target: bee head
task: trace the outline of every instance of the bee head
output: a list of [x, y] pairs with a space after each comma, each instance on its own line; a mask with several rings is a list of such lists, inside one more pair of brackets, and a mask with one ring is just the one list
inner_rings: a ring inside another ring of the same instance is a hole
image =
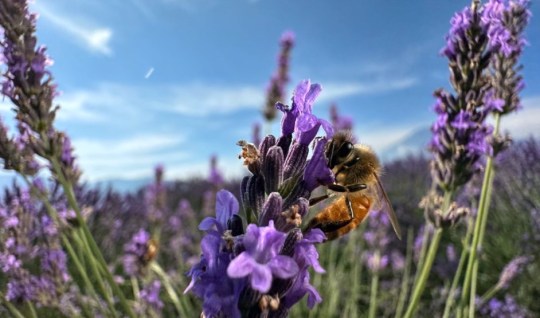
[[332, 169], [336, 166], [346, 161], [353, 151], [354, 149], [354, 145], [352, 142], [352, 138], [349, 133], [343, 132], [339, 132], [334, 135], [331, 141], [327, 146], [326, 152], [326, 156], [328, 160], [328, 166]]

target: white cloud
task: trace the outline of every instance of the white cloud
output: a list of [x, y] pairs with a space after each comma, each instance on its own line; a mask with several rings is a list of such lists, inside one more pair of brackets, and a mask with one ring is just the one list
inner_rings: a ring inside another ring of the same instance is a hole
[[166, 134], [156, 134], [152, 135], [138, 135], [128, 138], [117, 140], [111, 140], [79, 139], [73, 140], [76, 155], [84, 172], [83, 177], [91, 181], [114, 178], [132, 178], [143, 172], [145, 176], [150, 176], [152, 172], [152, 166], [161, 163], [166, 164], [181, 161], [188, 157], [188, 154], [182, 150], [181, 146], [185, 139], [183, 136]]
[[355, 95], [364, 95], [380, 93], [404, 89], [414, 86], [418, 81], [414, 78], [388, 79], [381, 79], [383, 78], [377, 80], [368, 82], [348, 82], [340, 83], [330, 82], [327, 84], [322, 83], [322, 87], [323, 89], [320, 96], [320, 101], [325, 101]]
[[172, 86], [169, 92], [172, 101], [166, 104], [164, 110], [168, 110], [180, 113], [186, 115], [203, 116], [218, 113], [228, 113], [242, 109], [261, 107], [264, 101], [264, 91], [262, 87], [256, 86], [224, 86], [196, 84]]
[[425, 127], [425, 125], [400, 126], [398, 127], [394, 126], [390, 127], [387, 124], [386, 126], [372, 127], [365, 127], [361, 129], [355, 129], [355, 135], [358, 136], [358, 142], [364, 144], [368, 145], [377, 153], [387, 152], [389, 147], [396, 145], [398, 142], [411, 135], [421, 127]]
[[501, 128], [503, 131], [508, 130], [513, 138], [516, 139], [528, 137], [532, 135], [538, 138], [540, 137], [540, 96], [533, 96], [522, 99], [523, 109], [513, 114], [511, 114], [501, 118]]
[[[110, 117], [110, 112], [121, 112], [123, 116], [129, 115], [136, 116], [144, 116], [149, 109], [200, 117], [217, 114], [225, 114], [245, 109], [259, 109], [264, 102], [265, 94], [263, 85], [222, 85], [203, 83], [191, 83], [156, 85], [130, 85], [115, 83], [103, 83], [95, 87], [65, 92], [58, 100], [62, 108], [59, 114], [59, 120], [70, 120], [74, 119], [88, 122], [103, 121]], [[323, 82], [323, 90], [317, 102], [325, 102], [355, 95], [364, 95], [404, 89], [415, 85], [416, 81], [413, 77], [393, 80], [379, 80], [365, 83], [361, 82]]]
[[47, 21], [51, 23], [60, 30], [63, 31], [72, 36], [75, 41], [92, 51], [105, 55], [112, 55], [112, 50], [109, 44], [113, 34], [111, 29], [107, 27], [95, 27], [81, 24], [79, 20], [75, 21], [71, 16], [65, 13], [61, 13], [57, 12], [50, 7], [43, 5], [41, 2], [34, 5], [37, 12]]

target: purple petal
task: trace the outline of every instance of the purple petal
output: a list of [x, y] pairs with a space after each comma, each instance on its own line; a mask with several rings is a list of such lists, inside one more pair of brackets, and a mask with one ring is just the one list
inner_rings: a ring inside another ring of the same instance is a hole
[[311, 85], [309, 90], [305, 97], [303, 111], [307, 113], [312, 113], [312, 105], [320, 93], [322, 89], [321, 85], [319, 84], [315, 84]]
[[251, 287], [255, 290], [265, 293], [269, 291], [271, 286], [272, 278], [272, 273], [270, 267], [266, 265], [257, 264], [253, 268], [251, 275]]
[[308, 283], [306, 287], [306, 288], [308, 295], [307, 304], [309, 309], [311, 309], [317, 304], [322, 302], [322, 298], [314, 286], [313, 286]]
[[309, 243], [320, 243], [324, 241], [326, 237], [323, 231], [317, 228], [313, 228], [315, 229], [312, 229], [303, 236], [303, 240], [304, 240]]
[[251, 254], [255, 253], [255, 252], [257, 248], [257, 243], [259, 239], [260, 235], [260, 233], [259, 229], [256, 225], [252, 224], [249, 224], [246, 229], [246, 230], [243, 241], [245, 247], [247, 251]]
[[219, 223], [226, 229], [227, 222], [233, 214], [237, 214], [239, 208], [239, 204], [237, 200], [233, 194], [228, 191], [224, 190], [220, 190], [217, 194], [216, 201], [216, 217]]
[[299, 270], [298, 266], [295, 261], [291, 258], [287, 256], [281, 255], [276, 255], [268, 264], [273, 274], [278, 277], [283, 279], [292, 277], [297, 274]]
[[277, 102], [275, 105], [276, 108], [284, 113], [288, 112], [290, 110], [288, 105], [286, 105], [280, 102]]
[[331, 139], [333, 137], [334, 133], [334, 129], [331, 123], [323, 119], [319, 119], [319, 122], [326, 133], [326, 137], [329, 139]]
[[316, 116], [312, 114], [308, 113], [303, 113], [297, 118], [295, 130], [296, 132], [296, 137], [301, 144], [308, 145], [315, 137], [321, 124]]
[[203, 255], [208, 262], [208, 267], [213, 268], [215, 267], [218, 254], [221, 241], [221, 236], [217, 232], [213, 231], [205, 235], [201, 241], [201, 250]]
[[254, 268], [258, 265], [254, 259], [246, 252], [243, 252], [231, 261], [227, 268], [227, 275], [232, 278], [241, 278], [247, 276], [253, 272]]
[[210, 229], [215, 225], [218, 226], [219, 223], [218, 222], [215, 218], [211, 217], [205, 217], [201, 222], [198, 227], [199, 230], [206, 231]]
[[[294, 103], [296, 107], [303, 107], [304, 102], [306, 94], [307, 94], [310, 87], [310, 80], [303, 80], [297, 85], [293, 94], [293, 103]], [[296, 109], [296, 111], [303, 111], [303, 108], [299, 109]]]

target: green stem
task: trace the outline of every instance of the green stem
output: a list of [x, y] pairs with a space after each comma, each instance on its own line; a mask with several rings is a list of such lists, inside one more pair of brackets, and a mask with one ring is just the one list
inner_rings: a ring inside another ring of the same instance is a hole
[[5, 299], [4, 295], [0, 293], [0, 299], [2, 302], [2, 303], [13, 316], [13, 317], [20, 318], [25, 318], [24, 316], [12, 303]]
[[403, 278], [400, 290], [400, 294], [398, 298], [398, 303], [396, 309], [396, 313], [395, 317], [400, 318], [402, 315], [404, 309], [405, 303], [408, 293], [408, 289], [411, 271], [412, 263], [412, 259], [414, 240], [414, 233], [412, 228], [409, 228], [407, 239], [407, 247], [405, 265]]
[[437, 228], [435, 231], [431, 241], [427, 256], [424, 265], [421, 270], [417, 283], [413, 291], [412, 297], [404, 317], [407, 318], [413, 317], [414, 314], [418, 305], [430, 272], [436, 255], [443, 232], [443, 228]]
[[177, 294], [174, 289], [170, 283], [170, 278], [156, 262], [151, 262], [150, 267], [159, 277], [163, 284], [165, 289], [175, 308], [180, 317], [187, 317], [188, 315], [184, 310], [181, 305]]
[[[421, 296], [423, 292], [433, 264], [440, 242], [443, 232], [443, 228], [436, 228], [432, 238], [431, 239], [429, 249], [426, 256], [425, 262], [422, 263], [420, 274], [415, 277], [415, 283], [410, 302], [404, 317], [409, 318], [413, 316], [419, 303]], [[453, 195], [453, 191], [445, 191], [443, 202], [441, 209], [443, 211], [447, 211], [449, 207]], [[428, 243], [425, 240], [423, 244]]]
[[[85, 244], [89, 244], [90, 252], [93, 255], [104, 270], [105, 278], [115, 294], [118, 298], [121, 306], [127, 315], [132, 318], [136, 318], [136, 316], [132, 309], [127, 302], [125, 296], [116, 283], [112, 275], [108, 269], [107, 264], [84, 219], [75, 197], [72, 184], [64, 177], [61, 167], [56, 158], [49, 158], [58, 179], [64, 190], [69, 206], [75, 211], [77, 220], [82, 231], [83, 240], [86, 240]], [[97, 268], [95, 266], [91, 266], [97, 276], [100, 274], [96, 272]]]
[[33, 303], [27, 300], [26, 302], [25, 300], [25, 304], [28, 309], [29, 314], [31, 318], [38, 318], [37, 313], [33, 304]]
[[[94, 298], [96, 301], [99, 299], [94, 287], [86, 273], [80, 261], [76, 255], [71, 244], [67, 238], [62, 234], [61, 238], [64, 245], [70, 257], [82, 278], [85, 285], [85, 289], [89, 292], [90, 297]], [[86, 317], [93, 317], [85, 301], [81, 299], [81, 306], [84, 313]], [[110, 305], [108, 309], [111, 309]]]
[[492, 287], [483, 295], [482, 295], [480, 303], [484, 303], [486, 302], [495, 296], [495, 295], [500, 289], [498, 285], [496, 285]]
[[[478, 250], [481, 246], [485, 232], [487, 221], [488, 210], [494, 173], [493, 169], [494, 159], [491, 155], [487, 159], [485, 171], [479, 203], [478, 211], [475, 224], [472, 243], [470, 249], [470, 256], [468, 261], [466, 274], [462, 290], [461, 304], [464, 306], [467, 299], [469, 296], [469, 313], [472, 313], [469, 318], [474, 318], [474, 311], [475, 307], [474, 302], [476, 290], [476, 283], [478, 271], [477, 258], [477, 254]], [[497, 136], [500, 123], [500, 114], [495, 114], [495, 126], [493, 136]]]
[[132, 289], [135, 301], [137, 301], [138, 303], [140, 296], [140, 291], [138, 282], [136, 277], [135, 276], [131, 276], [131, 281]]
[[[371, 286], [370, 299], [369, 312], [368, 317], [370, 318], [374, 318], [376, 317], [377, 307], [377, 297], [379, 281], [379, 272], [377, 268], [373, 273], [372, 276]], [[376, 251], [374, 257], [378, 259], [380, 258], [380, 254], [379, 251]], [[380, 260], [377, 261], [380, 262]]]
[[423, 234], [422, 241], [422, 245], [420, 250], [420, 254], [418, 259], [418, 263], [416, 267], [417, 271], [416, 269], [415, 276], [413, 282], [415, 286], [418, 281], [418, 278], [420, 274], [420, 270], [423, 266], [426, 255], [428, 249], [428, 245], [427, 243], [429, 240], [430, 233], [429, 224], [425, 224]]
[[463, 243], [463, 247], [458, 266], [455, 274], [450, 288], [448, 294], [443, 315], [443, 318], [448, 318], [450, 314], [451, 309], [454, 303], [454, 295], [456, 290], [466, 262], [468, 255], [469, 251], [467, 247], [468, 247], [472, 230], [472, 224], [467, 225], [467, 231], [466, 236]]

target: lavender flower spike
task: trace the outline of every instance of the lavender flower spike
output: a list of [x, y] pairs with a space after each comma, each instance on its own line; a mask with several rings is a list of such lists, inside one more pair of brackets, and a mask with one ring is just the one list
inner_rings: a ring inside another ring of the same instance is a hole
[[[331, 125], [312, 115], [312, 105], [322, 87], [307, 80], [298, 85], [293, 96], [291, 107], [278, 103], [277, 108], [283, 111], [282, 136], [277, 139], [270, 135], [265, 137], [258, 148], [246, 142], [240, 142], [244, 163], [252, 174], [241, 181], [240, 189], [243, 208], [249, 224], [244, 232], [242, 217], [238, 214], [239, 204], [235, 197], [227, 191], [221, 191], [217, 194], [216, 217], [205, 218], [198, 227], [206, 233], [201, 243], [202, 256], [199, 263], [192, 267], [188, 274], [192, 278], [187, 290], [203, 300], [203, 315], [207, 317], [284, 317], [292, 306], [307, 293], [309, 307], [321, 301], [321, 297], [310, 283], [308, 271], [311, 266], [316, 272], [324, 272], [318, 261], [318, 254], [314, 245], [324, 240], [324, 234], [319, 229], [308, 232], [304, 238], [301, 231], [302, 219], [308, 213], [310, 192], [321, 184], [333, 182], [333, 176], [323, 152], [327, 141], [332, 135]], [[321, 126], [326, 129], [327, 136], [315, 138]], [[307, 163], [311, 142], [316, 139], [315, 149]]]
[[288, 75], [290, 50], [291, 51], [294, 44], [294, 33], [287, 31], [283, 33], [280, 41], [281, 49], [278, 58], [278, 67], [275, 73], [271, 78], [269, 86], [267, 90], [267, 98], [265, 107], [263, 113], [266, 120], [270, 121], [274, 119], [276, 115], [276, 110], [275, 103], [283, 100], [285, 93], [285, 89], [289, 79]]
[[521, 273], [526, 265], [531, 262], [532, 257], [523, 256], [515, 258], [508, 264], [504, 268], [500, 276], [499, 280], [497, 284], [497, 288], [503, 289], [507, 289], [510, 285], [513, 280]]

